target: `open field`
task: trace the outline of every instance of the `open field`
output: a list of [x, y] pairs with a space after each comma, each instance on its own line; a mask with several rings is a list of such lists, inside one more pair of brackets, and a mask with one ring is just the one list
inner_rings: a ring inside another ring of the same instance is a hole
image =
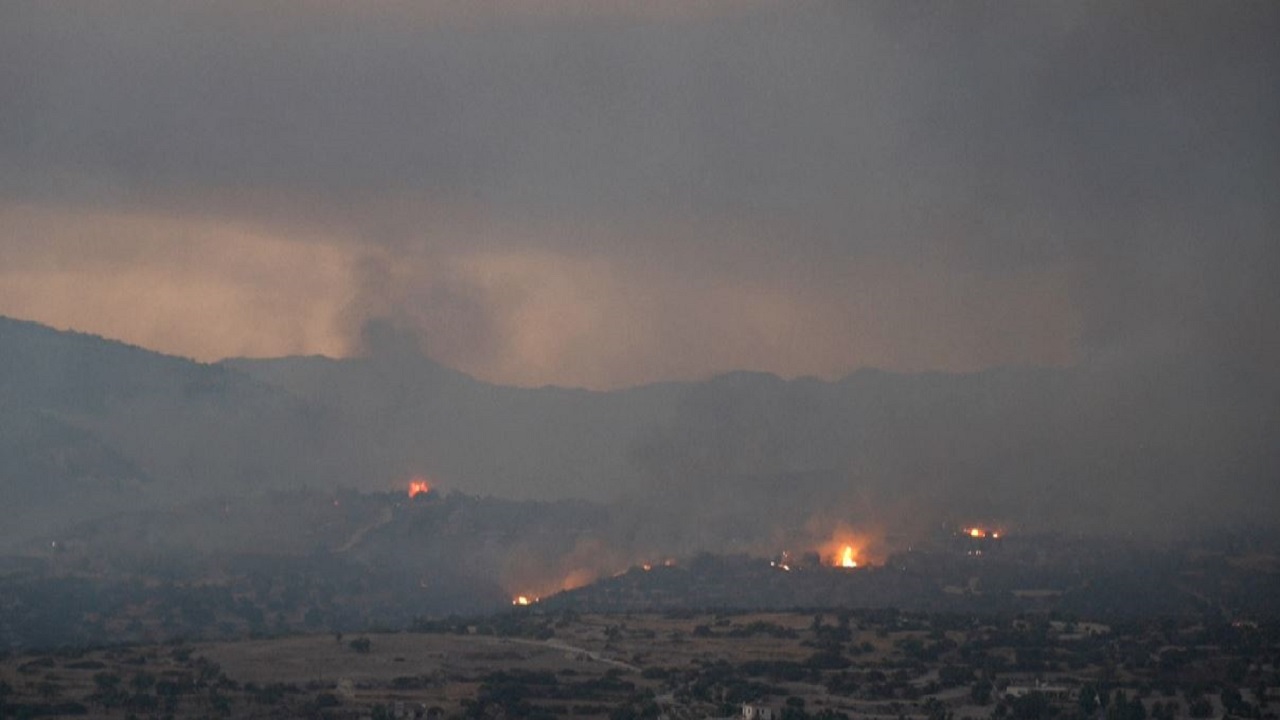
[[542, 612], [536, 606], [486, 618], [421, 624], [417, 632], [297, 636], [230, 642], [133, 646], [12, 656], [0, 663], [0, 717], [72, 716], [117, 717], [270, 717], [377, 718], [394, 716], [488, 717], [681, 718], [724, 717], [738, 712], [743, 702], [771, 705], [790, 718], [992, 718], [1084, 720], [1096, 716], [1104, 699], [1127, 710], [1107, 712], [1109, 720], [1188, 717], [1275, 717], [1280, 630], [1270, 625], [1156, 621], [1120, 628], [1039, 617], [985, 618], [900, 613], [892, 610], [791, 613], [581, 615]]

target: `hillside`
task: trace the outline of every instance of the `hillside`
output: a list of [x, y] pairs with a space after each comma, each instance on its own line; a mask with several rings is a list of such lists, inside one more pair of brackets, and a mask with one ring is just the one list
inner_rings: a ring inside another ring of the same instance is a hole
[[1094, 364], [1073, 369], [995, 369], [973, 374], [897, 374], [863, 369], [835, 382], [740, 372], [696, 382], [659, 384], [609, 392], [559, 388], [513, 388], [484, 383], [407, 350], [342, 360], [313, 357], [197, 363], [98, 338], [0, 318], [0, 498], [17, 511], [2, 533], [12, 538], [120, 508], [281, 488], [345, 487], [368, 491], [400, 490], [411, 475], [427, 475], [437, 487], [514, 499], [585, 499], [617, 506], [614, 522], [631, 544], [673, 548], [679, 552], [770, 552], [781, 543], [812, 546], [842, 523], [867, 528], [882, 537], [909, 541], [941, 523], [992, 521], [1029, 530], [1138, 531], [1168, 535], [1229, 522], [1273, 523], [1280, 514], [1280, 488], [1272, 481], [1280, 462], [1272, 437], [1280, 425], [1280, 407], [1241, 379], [1176, 360], [1140, 370]]
[[0, 318], [0, 500], [9, 515], [0, 534], [9, 538], [106, 511], [192, 497], [346, 479], [341, 464], [334, 462], [342, 419], [226, 366], [202, 364], [83, 334], [58, 331], [32, 323]]
[[1268, 480], [1280, 463], [1267, 429], [1280, 427], [1277, 405], [1210, 369], [1177, 362], [1138, 370], [1100, 365], [1073, 369], [1007, 368], [968, 374], [899, 374], [864, 369], [834, 382], [738, 371], [701, 381], [601, 392], [555, 388], [521, 389], [486, 384], [412, 354], [343, 360], [312, 358], [227, 361], [229, 366], [351, 420], [370, 464], [429, 474], [448, 487], [515, 498], [577, 497], [625, 504], [647, 519], [635, 532], [684, 543], [685, 549], [753, 549], [758, 541], [801, 531], [826, 532], [839, 521], [876, 525], [882, 533], [918, 534], [939, 523], [987, 518], [1039, 530], [1112, 531], [1119, 527], [1163, 534], [1230, 521], [1266, 522], [1280, 514], [1280, 489]]
[[669, 423], [684, 388], [678, 384], [664, 384], [610, 393], [550, 387], [534, 389], [507, 387], [482, 382], [413, 353], [342, 360], [314, 357], [261, 360], [235, 359], [223, 364], [350, 419], [366, 461], [392, 475], [422, 473], [457, 489], [519, 499], [573, 497], [597, 500], [617, 499], [620, 491], [641, 481], [641, 474], [629, 456], [638, 439], [654, 428]]

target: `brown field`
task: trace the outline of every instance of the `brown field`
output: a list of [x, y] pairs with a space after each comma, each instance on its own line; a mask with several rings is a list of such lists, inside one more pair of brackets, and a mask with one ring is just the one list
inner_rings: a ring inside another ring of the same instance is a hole
[[[232, 699], [233, 717], [279, 717], [280, 707], [259, 707], [250, 697], [253, 689], [278, 684], [295, 688], [299, 699], [331, 693], [353, 718], [376, 704], [439, 707], [447, 714], [460, 712], [464, 700], [475, 697], [482, 678], [495, 671], [544, 671], [582, 681], [612, 674], [659, 695], [662, 682], [640, 675], [644, 668], [691, 668], [718, 661], [782, 660], [800, 662], [814, 651], [798, 639], [811, 627], [812, 615], [786, 613], [759, 613], [722, 617], [707, 613], [676, 618], [653, 615], [587, 616], [555, 623], [554, 636], [544, 640], [471, 633], [466, 634], [382, 633], [337, 636], [328, 634], [223, 642], [125, 647], [64, 654], [19, 656], [0, 663], [0, 677], [14, 687], [14, 698], [45, 702], [81, 702], [94, 717], [127, 717], [131, 709], [103, 706], [94, 699], [96, 673], [117, 675], [126, 688], [140, 672], [159, 678], [199, 675], [202, 667], [213, 667], [225, 677], [222, 693]], [[765, 623], [796, 631], [797, 639], [765, 636], [730, 637], [728, 631], [753, 623]], [[209, 716], [210, 707], [204, 697], [180, 702], [172, 715], [176, 718]], [[798, 686], [792, 689], [820, 707], [828, 704], [820, 686]], [[876, 645], [877, 653], [890, 650], [892, 639], [864, 631], [854, 638]], [[356, 638], [368, 638], [369, 651], [359, 653], [349, 644]], [[594, 716], [564, 701], [563, 713], [581, 716]], [[715, 636], [694, 636], [699, 625], [711, 629]]]
[[[1026, 621], [1015, 621], [1005, 628], [971, 625], [966, 631], [928, 629], [928, 619], [909, 620], [910, 628], [894, 620], [852, 619], [834, 657], [843, 665], [817, 664], [840, 618], [802, 613], [651, 615], [541, 615], [536, 608], [468, 626], [448, 626], [447, 631], [295, 636], [270, 639], [139, 646], [13, 656], [0, 660], [0, 689], [8, 687], [8, 702], [30, 716], [155, 717], [318, 717], [340, 720], [381, 717], [393, 707], [423, 714], [432, 707], [445, 717], [486, 716], [495, 709], [471, 703], [497, 703], [506, 686], [525, 693], [524, 712], [545, 717], [605, 718], [618, 708], [648, 706], [675, 720], [723, 715], [740, 697], [743, 686], [752, 697], [778, 706], [787, 701], [813, 715], [829, 711], [863, 718], [930, 718], [941, 712], [958, 719], [992, 717], [993, 703], [1013, 702], [1000, 693], [1041, 679], [1073, 693], [1102, 670], [1099, 666], [1069, 666], [1070, 650], [1051, 641], [1043, 649], [1051, 663], [1041, 672], [1018, 671], [1012, 647], [986, 641], [996, 632], [1013, 641]], [[967, 666], [959, 649], [975, 645], [999, 665], [1000, 694], [980, 705], [969, 697], [979, 672], [947, 685], [941, 671]], [[1112, 668], [1110, 677], [1117, 686], [1150, 691], [1152, 677], [1134, 668]], [[752, 662], [800, 672], [768, 678], [772, 669], [742, 670]], [[1199, 678], [1227, 663], [1205, 656]], [[1177, 716], [1185, 716], [1185, 703], [1166, 696], [1152, 698], [1177, 705]], [[6, 716], [4, 695], [0, 692], [0, 716]], [[1074, 701], [1064, 700], [1061, 709], [1070, 713]], [[925, 660], [922, 650], [942, 648]], [[1258, 664], [1259, 672], [1274, 672], [1274, 667]], [[1246, 689], [1245, 702], [1257, 702]]]

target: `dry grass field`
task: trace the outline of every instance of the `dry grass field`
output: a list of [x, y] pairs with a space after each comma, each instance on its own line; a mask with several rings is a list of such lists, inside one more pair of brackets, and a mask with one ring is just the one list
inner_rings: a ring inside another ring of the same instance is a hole
[[[655, 719], [685, 720], [730, 715], [743, 702], [763, 702], [788, 711], [787, 718], [857, 718], [937, 720], [1006, 717], [1082, 719], [1074, 699], [1096, 683], [1174, 717], [1186, 717], [1195, 695], [1177, 685], [1179, 677], [1208, 679], [1234, 664], [1247, 672], [1274, 673], [1274, 668], [1227, 647], [1205, 655], [1202, 627], [1187, 623], [1165, 641], [1186, 638], [1204, 656], [1162, 680], [1160, 666], [1127, 665], [1110, 656], [1101, 664], [1084, 662], [1148, 637], [1054, 640], [1052, 625], [1015, 619], [1001, 626], [917, 615], [788, 613], [583, 615], [543, 613], [537, 607], [498, 616], [419, 628], [420, 632], [293, 636], [225, 642], [131, 646], [12, 656], [0, 659], [0, 717], [205, 718], [317, 717], [337, 720], [400, 716]], [[1043, 707], [1031, 707], [1016, 695], [1041, 680], [1062, 696]], [[1243, 692], [1229, 700], [1241, 709], [1266, 707], [1244, 681]], [[1221, 710], [1225, 701], [1209, 692], [1201, 707]], [[1173, 682], [1168, 693], [1152, 694], [1166, 679]], [[1248, 647], [1268, 648], [1242, 635]]]

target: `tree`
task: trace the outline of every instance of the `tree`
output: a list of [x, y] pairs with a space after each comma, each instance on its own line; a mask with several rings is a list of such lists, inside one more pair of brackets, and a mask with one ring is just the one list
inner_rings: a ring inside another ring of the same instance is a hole
[[98, 691], [106, 691], [113, 690], [119, 686], [121, 682], [121, 678], [117, 675], [113, 673], [102, 671], [94, 674], [93, 680]]
[[223, 716], [229, 716], [232, 711], [232, 702], [230, 698], [215, 691], [211, 693], [209, 698], [210, 706], [219, 714]]
[[44, 701], [50, 701], [57, 697], [61, 694], [62, 688], [58, 683], [47, 680], [43, 680], [37, 686], [37, 690]]
[[924, 702], [923, 707], [927, 714], [928, 720], [952, 720], [954, 716], [948, 709], [945, 703], [931, 697]]
[[993, 687], [991, 682], [985, 679], [979, 679], [973, 686], [970, 693], [970, 697], [976, 704], [984, 706], [991, 703]]
[[133, 676], [130, 682], [131, 686], [135, 692], [148, 692], [155, 684], [156, 680], [154, 676], [145, 671], [140, 671]]
[[121, 688], [122, 682], [121, 677], [113, 673], [102, 671], [94, 674], [93, 679], [96, 690], [91, 697], [98, 702], [105, 708], [117, 706], [123, 702], [124, 694]]
[[1196, 698], [1189, 703], [1189, 714], [1194, 718], [1209, 718], [1213, 713], [1213, 708], [1212, 703], [1206, 698], [1201, 696]]
[[1032, 692], [1012, 700], [1012, 709], [1015, 720], [1039, 720], [1046, 715], [1049, 705], [1047, 697], [1039, 692]]
[[1129, 702], [1127, 697], [1123, 690], [1117, 689], [1114, 693], [1112, 700], [1107, 707], [1106, 720], [1129, 720]]
[[1081, 715], [1087, 718], [1093, 717], [1099, 706], [1098, 694], [1095, 688], [1092, 684], [1086, 684], [1081, 687], [1078, 698], [1078, 705]]

